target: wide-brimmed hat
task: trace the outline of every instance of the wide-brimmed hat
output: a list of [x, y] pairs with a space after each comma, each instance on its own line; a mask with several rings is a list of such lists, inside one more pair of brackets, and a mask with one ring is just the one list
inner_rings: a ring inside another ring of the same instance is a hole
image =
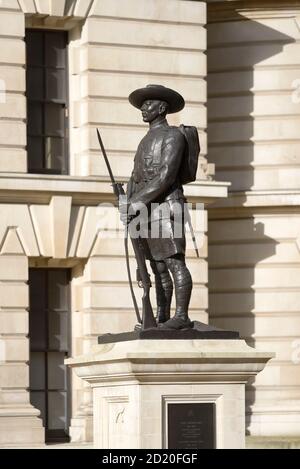
[[178, 112], [184, 108], [185, 104], [184, 98], [177, 92], [171, 89], [161, 85], [150, 84], [145, 87], [138, 89], [132, 92], [129, 96], [129, 102], [136, 108], [140, 109], [143, 103], [147, 100], [159, 100], [164, 101], [168, 103], [168, 113], [174, 113]]

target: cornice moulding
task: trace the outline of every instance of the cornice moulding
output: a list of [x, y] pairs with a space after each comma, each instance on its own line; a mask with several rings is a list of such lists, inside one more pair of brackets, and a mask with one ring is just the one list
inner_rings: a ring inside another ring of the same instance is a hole
[[208, 23], [212, 23], [222, 21], [237, 21], [253, 19], [294, 17], [299, 15], [300, 9], [300, 5], [298, 1], [273, 1], [275, 0], [268, 1], [264, 0], [260, 1], [248, 1], [229, 0], [221, 2], [212, 2], [208, 1], [208, 7], [207, 11], [208, 17]]
[[[18, 203], [22, 202], [27, 203], [48, 204], [54, 195], [71, 196], [73, 205], [90, 205], [95, 206], [102, 202], [115, 202], [115, 197], [112, 190], [111, 183], [108, 177], [87, 177], [42, 175], [18, 173], [0, 173], [0, 203]], [[199, 181], [185, 186], [185, 194], [190, 202], [197, 203], [211, 203], [220, 198], [227, 197], [227, 193], [230, 183], [207, 180]], [[123, 180], [117, 182], [124, 182]]]

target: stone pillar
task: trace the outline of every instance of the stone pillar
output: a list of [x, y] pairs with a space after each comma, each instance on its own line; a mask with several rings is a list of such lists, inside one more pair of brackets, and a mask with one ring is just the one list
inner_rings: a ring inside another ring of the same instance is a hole
[[0, 2], [0, 117], [1, 121], [0, 130], [0, 172], [27, 172], [26, 150], [26, 125], [25, 121], [26, 115], [25, 80], [25, 45], [24, 41], [25, 27], [25, 16], [20, 10], [17, 0], [6, 0]]
[[276, 357], [247, 389], [247, 430], [252, 436], [300, 436], [299, 314], [300, 288], [299, 266], [300, 202], [299, 180], [300, 166], [299, 113], [299, 78], [300, 52], [299, 3], [292, 1], [234, 1], [229, 2], [209, 2], [208, 15], [208, 114], [209, 161], [216, 164], [216, 179], [232, 182], [230, 198], [217, 204], [210, 212], [209, 234], [210, 292], [210, 322], [220, 327], [237, 329], [248, 342], [260, 350], [276, 351]]
[[[71, 379], [72, 387], [72, 412], [69, 431], [71, 442], [87, 442], [92, 440], [92, 425], [93, 427], [91, 402], [92, 396], [89, 388], [72, 373]], [[82, 353], [89, 350], [90, 344], [90, 338], [85, 334], [84, 329], [85, 318], [82, 303], [82, 285], [84, 282], [84, 263], [72, 268], [71, 296], [72, 300], [72, 327], [71, 332], [72, 354], [77, 353]]]
[[[135, 449], [168, 448], [212, 449], [231, 448], [240, 449], [245, 447], [245, 396], [244, 389], [246, 381], [261, 371], [272, 355], [254, 351], [241, 340], [136, 340], [95, 346], [89, 354], [65, 361], [73, 368], [77, 375], [89, 383], [93, 389], [94, 427], [94, 447], [110, 449], [131, 448]], [[192, 419], [186, 410], [183, 423], [175, 416], [174, 423], [168, 424], [169, 405], [188, 404], [190, 413], [195, 412], [195, 404], [210, 404], [210, 418], [199, 425], [201, 418], [201, 410], [197, 417], [197, 422], [187, 427], [186, 422]], [[169, 439], [170, 424], [180, 427], [180, 423], [184, 428], [179, 429], [180, 438], [172, 443]], [[206, 433], [211, 433], [210, 441], [204, 442]], [[186, 433], [192, 429], [197, 432], [187, 437]]]
[[44, 443], [44, 432], [42, 421], [39, 417], [40, 412], [30, 404], [28, 386], [29, 388], [29, 350], [28, 327], [29, 323], [28, 314], [28, 261], [21, 243], [17, 229], [8, 227], [6, 234], [1, 242], [0, 261], [0, 379], [1, 386], [0, 399], [0, 446]]

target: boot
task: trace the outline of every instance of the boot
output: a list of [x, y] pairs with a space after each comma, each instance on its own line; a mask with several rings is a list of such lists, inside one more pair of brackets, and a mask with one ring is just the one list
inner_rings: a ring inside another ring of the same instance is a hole
[[186, 266], [182, 266], [182, 268], [176, 269], [175, 268], [173, 272], [175, 288], [176, 305], [176, 309], [174, 317], [168, 320], [161, 325], [162, 328], [167, 329], [175, 329], [175, 330], [193, 327], [193, 322], [189, 320], [188, 313], [188, 309], [191, 296], [192, 288], [192, 279], [190, 274]]

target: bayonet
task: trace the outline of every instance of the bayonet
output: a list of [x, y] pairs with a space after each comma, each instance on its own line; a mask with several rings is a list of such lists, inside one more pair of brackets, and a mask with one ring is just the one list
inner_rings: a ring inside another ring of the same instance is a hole
[[[131, 237], [132, 244], [136, 260], [140, 278], [140, 285], [143, 289], [143, 295], [142, 302], [143, 306], [142, 311], [142, 319], [139, 311], [133, 288], [129, 262], [128, 241], [128, 224], [125, 227], [125, 245], [126, 263], [130, 289], [138, 322], [141, 323], [141, 328], [144, 329], [152, 328], [157, 326], [153, 313], [152, 306], [150, 300], [150, 288], [151, 284], [149, 275], [147, 269], [145, 258], [140, 248], [138, 239]], [[97, 133], [100, 146], [108, 171], [112, 184], [114, 193], [119, 203], [120, 203], [120, 199], [127, 197], [122, 184], [116, 182], [107, 156], [99, 130], [97, 128]]]

